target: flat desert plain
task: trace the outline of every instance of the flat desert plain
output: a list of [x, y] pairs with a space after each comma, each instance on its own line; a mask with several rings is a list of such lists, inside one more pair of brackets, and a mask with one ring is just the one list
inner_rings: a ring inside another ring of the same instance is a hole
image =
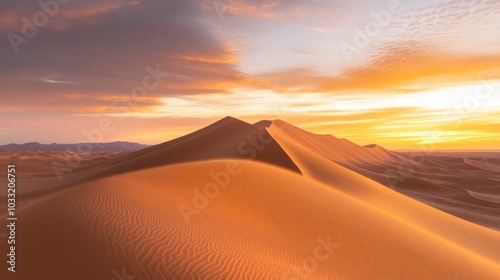
[[[5, 225], [0, 231], [0, 246], [4, 267], [0, 272], [1, 279], [51, 280], [56, 279], [141, 279], [324, 279], [355, 280], [360, 279], [499, 280], [500, 274], [500, 157], [493, 153], [472, 153], [425, 151], [417, 152], [395, 152], [376, 145], [363, 146], [329, 135], [316, 135], [279, 120], [251, 124], [229, 117], [181, 138], [133, 152], [114, 152], [77, 155], [67, 152], [38, 152], [0, 151], [0, 167], [15, 163], [17, 178], [16, 273], [9, 272], [6, 267], [8, 249]], [[1, 220], [6, 222], [6, 168], [3, 169], [0, 195]]]

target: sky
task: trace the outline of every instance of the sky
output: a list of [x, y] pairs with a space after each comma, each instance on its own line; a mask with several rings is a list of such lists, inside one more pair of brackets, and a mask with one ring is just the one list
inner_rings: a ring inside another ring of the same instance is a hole
[[128, 141], [156, 144], [187, 134], [226, 116], [232, 116], [251, 123], [264, 119], [281, 119], [314, 133], [334, 135], [364, 145], [375, 143], [392, 149], [415, 149], [429, 144], [442, 149], [500, 149], [500, 1], [496, 0], [399, 0], [196, 0], [41, 0], [2, 0], [0, 7], [0, 144], [33, 142], [60, 143]]

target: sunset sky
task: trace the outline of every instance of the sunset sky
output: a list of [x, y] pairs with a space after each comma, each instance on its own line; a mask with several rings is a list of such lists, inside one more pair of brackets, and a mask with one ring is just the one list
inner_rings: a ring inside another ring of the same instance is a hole
[[[281, 119], [312, 132], [343, 137], [362, 145], [376, 143], [389, 148], [417, 148], [424, 142], [434, 142], [437, 148], [500, 149], [500, 0], [399, 1], [357, 0], [348, 1], [326, 0], [121, 0], [64, 0], [45, 9], [55, 11], [44, 19], [45, 11], [36, 1], [5, 0], [0, 2], [0, 85], [0, 144], [32, 142], [61, 143], [88, 142], [87, 135], [106, 123], [112, 130], [102, 134], [104, 142], [122, 140], [153, 144], [163, 142], [193, 131], [228, 115], [250, 122], [266, 119]], [[36, 33], [29, 25], [38, 24]]]

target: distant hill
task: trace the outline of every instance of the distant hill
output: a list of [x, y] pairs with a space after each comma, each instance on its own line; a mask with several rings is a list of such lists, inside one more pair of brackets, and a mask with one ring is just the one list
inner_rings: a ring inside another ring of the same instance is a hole
[[31, 142], [23, 144], [11, 144], [0, 146], [0, 150], [21, 151], [28, 151], [59, 152], [67, 151], [80, 152], [89, 152], [87, 151], [95, 152], [130, 151], [136, 151], [150, 146], [143, 144], [131, 142], [126, 142], [118, 141], [120, 142], [100, 143], [91, 143], [69, 144], [60, 144], [56, 143], [48, 144], [43, 144], [36, 142]]

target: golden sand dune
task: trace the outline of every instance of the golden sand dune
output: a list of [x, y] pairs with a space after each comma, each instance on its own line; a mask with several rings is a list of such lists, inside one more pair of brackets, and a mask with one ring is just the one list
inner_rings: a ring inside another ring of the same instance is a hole
[[[184, 137], [109, 160], [86, 164], [68, 175], [68, 180], [60, 185], [49, 180], [42, 181], [44, 191], [34, 191], [19, 200], [17, 233], [19, 265], [16, 274], [1, 270], [1, 279], [249, 279], [451, 279], [500, 280], [500, 233], [455, 217], [392, 190], [335, 162], [345, 160], [358, 166], [371, 164], [371, 172], [377, 175], [383, 166], [398, 160], [401, 155], [376, 146], [360, 147], [345, 140], [307, 133], [281, 121], [261, 122], [253, 126], [231, 118], [226, 118], [206, 128]], [[426, 186], [425, 192], [448, 199], [445, 191]], [[439, 183], [458, 184], [440, 173], [443, 178], [433, 178], [435, 185], [444, 189]], [[29, 178], [21, 178], [20, 185], [41, 175], [35, 167]], [[494, 195], [492, 179], [483, 178], [483, 184]], [[7, 251], [6, 242], [1, 242], [0, 251]], [[425, 193], [414, 184], [415, 193]], [[17, 161], [20, 170], [25, 161]], [[1, 219], [5, 220], [5, 212], [1, 212]], [[5, 208], [3, 198], [0, 207]]]
[[[456, 218], [393, 191], [371, 180], [341, 166], [329, 161], [301, 146], [295, 139], [301, 136], [296, 134], [291, 137], [289, 131], [281, 129], [277, 126], [270, 126], [270, 132], [291, 157], [305, 176], [333, 187], [380, 210], [388, 213], [422, 230], [429, 231], [445, 240], [458, 244], [465, 249], [471, 250], [496, 262], [500, 262], [500, 251], [490, 245], [493, 244], [500, 244], [499, 233]], [[481, 236], [483, 243], [468, 237], [472, 235]]]
[[[23, 261], [14, 279], [111, 279], [113, 270], [121, 272], [123, 268], [137, 279], [448, 279], [498, 279], [500, 268], [497, 264], [438, 236], [382, 208], [377, 208], [334, 188], [318, 183], [294, 173], [262, 163], [237, 161], [216, 161], [160, 167], [116, 176], [85, 183], [57, 193], [25, 209], [18, 215], [23, 218], [18, 230], [20, 243], [18, 253]], [[221, 185], [208, 192], [212, 196], [193, 202], [196, 188], [203, 192], [204, 187], [212, 181], [211, 172], [219, 175]], [[461, 229], [449, 223], [441, 226], [451, 231]], [[181, 207], [197, 209], [195, 213], [181, 211]], [[483, 237], [484, 233], [479, 231], [470, 239]], [[479, 239], [481, 244], [488, 241]]]
[[[500, 187], [500, 163], [497, 158], [489, 158], [485, 155], [481, 158], [475, 158], [476, 153], [426, 153], [420, 152], [412, 154], [392, 152], [376, 145], [362, 147], [346, 140], [342, 140], [328, 135], [318, 135], [305, 131], [285, 122], [278, 120], [267, 124], [270, 128], [271, 134], [292, 158], [302, 173], [308, 168], [317, 173], [319, 169], [308, 163], [300, 165], [300, 160], [292, 156], [292, 151], [286, 149], [282, 142], [287, 140], [279, 141], [281, 135], [285, 135], [287, 139], [291, 139], [295, 146], [319, 157], [338, 164], [420, 201], [461, 218], [500, 231], [500, 206], [495, 200], [498, 196]], [[324, 168], [334, 179], [338, 175], [329, 168]], [[331, 164], [324, 160], [323, 167]], [[491, 199], [482, 199], [487, 196]]]
[[[271, 122], [266, 123], [267, 127], [273, 127], [274, 130], [281, 130], [285, 132], [301, 145], [314, 152], [320, 154], [324, 157], [332, 161], [347, 163], [355, 162], [372, 164], [377, 163], [393, 161], [398, 160], [398, 155], [385, 149], [382, 147], [376, 145], [372, 145], [365, 147], [361, 147], [346, 139], [340, 139], [331, 135], [317, 135], [298, 128], [281, 120], [276, 120]], [[262, 126], [262, 122], [258, 124]]]
[[133, 152], [109, 162], [99, 167], [102, 171], [96, 176], [105, 176], [169, 164], [224, 158], [233, 158], [248, 159], [265, 162], [284, 167], [293, 171], [299, 172], [296, 166], [287, 155], [270, 135], [265, 128], [260, 128], [231, 117], [227, 117], [195, 132], [171, 141], [144, 149], [139, 151]]

